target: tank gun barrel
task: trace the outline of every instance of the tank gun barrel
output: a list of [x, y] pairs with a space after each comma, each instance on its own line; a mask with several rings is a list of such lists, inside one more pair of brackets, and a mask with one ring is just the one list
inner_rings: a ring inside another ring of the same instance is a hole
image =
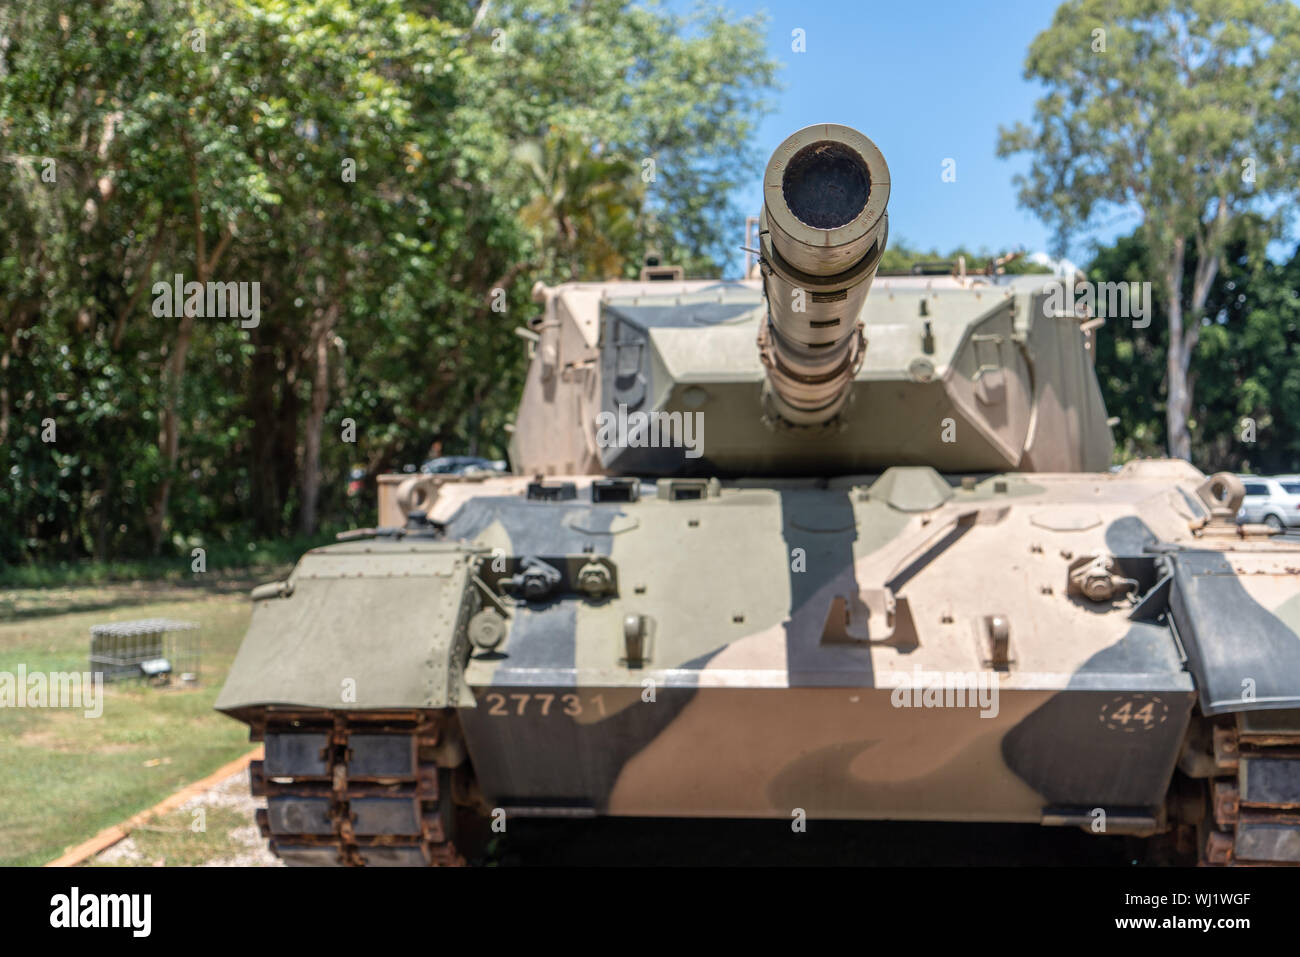
[[859, 316], [886, 245], [889, 172], [882, 154], [869, 138], [848, 126], [820, 123], [792, 134], [775, 150], [766, 167], [763, 190], [764, 202], [760, 223], [761, 263], [768, 312], [757, 341], [767, 373], [764, 404], [787, 424], [815, 427], [834, 419], [844, 407], [867, 346]]

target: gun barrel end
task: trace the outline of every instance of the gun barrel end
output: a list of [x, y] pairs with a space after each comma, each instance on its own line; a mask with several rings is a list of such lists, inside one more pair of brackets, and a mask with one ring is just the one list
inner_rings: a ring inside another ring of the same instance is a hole
[[870, 250], [884, 227], [890, 190], [890, 175], [882, 153], [870, 139], [858, 131], [839, 124], [817, 124], [793, 133], [775, 150], [767, 165], [764, 178], [764, 213], [775, 250], [791, 267], [812, 275], [825, 276], [845, 271]]

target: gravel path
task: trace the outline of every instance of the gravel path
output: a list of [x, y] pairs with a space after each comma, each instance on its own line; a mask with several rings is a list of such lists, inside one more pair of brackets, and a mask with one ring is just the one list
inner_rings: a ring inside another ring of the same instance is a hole
[[[172, 814], [183, 819], [192, 819], [194, 810], [222, 808], [235, 813], [241, 823], [224, 830], [223, 850], [198, 866], [216, 867], [283, 866], [282, 862], [269, 852], [254, 820], [256, 808], [265, 805], [264, 799], [255, 799], [250, 795], [248, 770], [244, 769], [226, 778], [210, 789], [193, 797]], [[93, 865], [138, 866], [161, 866], [170, 862], [164, 860], [151, 860], [141, 849], [135, 837], [131, 835], [90, 859], [87, 863]]]

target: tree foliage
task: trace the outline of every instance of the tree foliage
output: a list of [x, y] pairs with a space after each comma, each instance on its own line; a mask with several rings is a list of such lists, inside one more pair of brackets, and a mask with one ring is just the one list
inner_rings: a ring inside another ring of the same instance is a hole
[[1003, 156], [1026, 151], [1034, 160], [1028, 176], [1019, 178], [1021, 203], [1055, 226], [1062, 242], [1108, 215], [1136, 211], [1141, 215], [1148, 274], [1162, 296], [1169, 333], [1165, 342], [1166, 436], [1170, 455], [1191, 457], [1190, 419], [1195, 407], [1190, 371], [1203, 329], [1211, 322], [1208, 298], [1223, 264], [1226, 243], [1246, 224], [1274, 236], [1300, 193], [1295, 171], [1300, 158], [1300, 8], [1284, 0], [1068, 0], [1057, 9], [1052, 25], [1032, 42], [1024, 75], [1047, 88], [1036, 106], [1034, 126], [1018, 125], [1002, 132], [999, 149]]
[[[1188, 418], [1191, 461], [1204, 471], [1296, 472], [1300, 467], [1300, 318], [1300, 247], [1285, 264], [1270, 261], [1259, 244], [1259, 229], [1250, 226], [1229, 237], [1222, 255], [1223, 264], [1206, 295], [1206, 321], [1190, 373], [1197, 397]], [[1156, 300], [1149, 327], [1137, 328], [1128, 320], [1109, 320], [1097, 337], [1096, 368], [1109, 413], [1118, 420], [1114, 433], [1119, 459], [1162, 455], [1166, 442], [1166, 420], [1160, 378], [1168, 348], [1169, 327], [1164, 303]], [[1099, 281], [1138, 281], [1149, 272], [1150, 251], [1141, 231], [1099, 250], [1087, 269], [1089, 278]]]
[[1001, 275], [1051, 273], [1052, 269], [1025, 258], [1022, 250], [993, 254], [984, 249], [976, 252], [963, 245], [943, 255], [935, 247], [925, 251], [903, 240], [894, 240], [887, 245], [878, 268], [880, 275], [908, 274], [918, 267], [927, 271], [960, 269], [960, 260], [964, 259], [967, 274], [991, 273]]
[[[0, 536], [0, 560], [135, 555], [358, 520], [373, 506], [346, 498], [346, 474], [359, 465], [370, 475], [420, 460], [430, 445], [499, 456], [523, 373], [523, 351], [512, 330], [530, 314], [533, 282], [634, 274], [648, 246], [698, 272], [714, 272], [743, 222], [727, 205], [732, 184], [752, 170], [748, 142], [773, 76], [758, 23], [704, 8], [686, 18], [617, 0], [476, 4], [399, 0], [100, 0], [77, 5], [15, 0], [0, 7]], [[258, 283], [261, 312], [254, 326], [229, 318], [157, 314], [155, 286], [179, 274], [185, 281]]]

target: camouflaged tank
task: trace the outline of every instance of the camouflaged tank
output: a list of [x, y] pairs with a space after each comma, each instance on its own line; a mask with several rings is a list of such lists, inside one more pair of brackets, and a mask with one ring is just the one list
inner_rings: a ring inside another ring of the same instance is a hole
[[266, 759], [253, 765], [253, 791], [268, 798], [261, 824], [275, 851], [290, 864], [438, 864], [464, 861], [454, 825], [468, 813], [502, 823], [523, 815], [753, 818], [872, 819], [1032, 823], [1167, 838], [1205, 862], [1300, 863], [1300, 551], [1259, 528], [1233, 523], [1242, 488], [1232, 475], [1205, 476], [1183, 461], [1139, 461], [1111, 473], [1112, 443], [1090, 353], [1101, 322], [1058, 308], [1043, 277], [875, 277], [887, 236], [888, 167], [874, 143], [852, 129], [828, 124], [800, 130], [778, 148], [766, 170], [757, 270], [745, 282], [687, 281], [674, 269], [648, 269], [639, 281], [538, 286], [541, 315], [522, 330], [532, 357], [511, 443], [513, 476], [403, 476], [383, 483], [381, 527], [306, 554], [288, 580], [255, 589], [252, 622], [216, 708], [248, 724]]

